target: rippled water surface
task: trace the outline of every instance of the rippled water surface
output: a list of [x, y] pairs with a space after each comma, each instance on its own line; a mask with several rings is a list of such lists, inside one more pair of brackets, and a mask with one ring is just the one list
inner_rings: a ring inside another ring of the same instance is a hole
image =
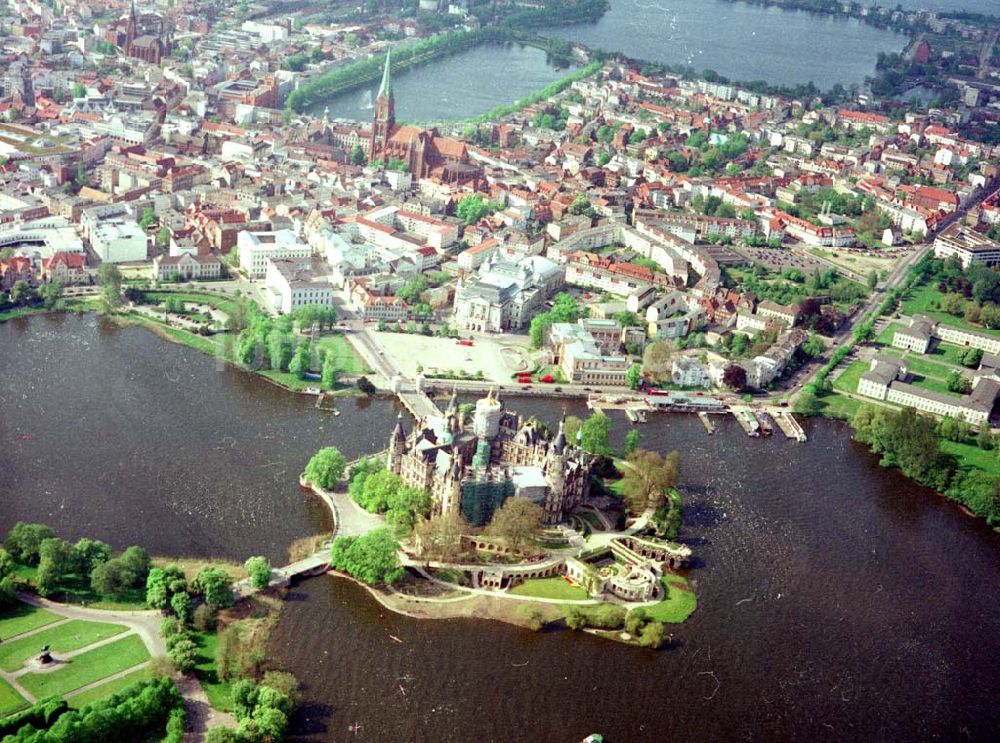
[[[302, 741], [576, 741], [597, 730], [613, 741], [716, 740], [995, 740], [1000, 720], [1000, 612], [1000, 537], [938, 496], [879, 467], [837, 422], [809, 425], [809, 443], [747, 439], [734, 420], [721, 419], [717, 435], [708, 437], [697, 418], [664, 415], [641, 427], [644, 447], [683, 452], [684, 537], [699, 558], [689, 575], [700, 597], [696, 615], [674, 630], [675, 646], [655, 654], [556, 629], [538, 634], [482, 620], [417, 621], [387, 613], [358, 586], [328, 577], [305, 581], [292, 591], [272, 642], [276, 663], [303, 678], [305, 703], [298, 717]], [[396, 415], [388, 402], [344, 402], [344, 414], [332, 420], [299, 398], [137, 328], [117, 328], [90, 317], [35, 318], [0, 325], [0, 531], [18, 519], [47, 520], [68, 536], [98, 536], [118, 546], [140, 542], [161, 553], [244, 557], [262, 551], [279, 560], [290, 539], [329, 527], [326, 514], [295, 485], [294, 477], [317, 447], [332, 442], [352, 456], [381, 447]], [[510, 399], [510, 406], [555, 422], [563, 403]], [[614, 437], [620, 442], [628, 423], [616, 413]]]

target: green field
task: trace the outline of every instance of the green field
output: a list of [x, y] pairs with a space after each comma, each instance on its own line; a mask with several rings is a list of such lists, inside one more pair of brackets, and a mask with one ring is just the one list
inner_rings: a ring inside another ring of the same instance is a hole
[[888, 324], [876, 338], [875, 343], [880, 345], [891, 346], [896, 331], [903, 328], [903, 324], [894, 322]]
[[0, 678], [0, 718], [12, 714], [30, 706], [28, 702], [22, 697], [4, 680]]
[[178, 298], [185, 302], [204, 304], [212, 306], [229, 315], [236, 311], [237, 301], [213, 294], [190, 292], [145, 291], [144, 293], [147, 299], [154, 302], [162, 302], [168, 297]]
[[946, 343], [938, 342], [930, 352], [929, 356], [935, 360], [949, 363], [957, 366], [964, 367], [960, 357], [970, 349]]
[[8, 638], [12, 638], [18, 635], [47, 625], [62, 619], [62, 617], [46, 610], [22, 603], [12, 610], [0, 613], [0, 638], [6, 642]]
[[870, 363], [860, 360], [855, 360], [833, 381], [833, 388], [840, 391], [854, 393], [857, 391], [858, 383], [862, 375], [870, 369]]
[[1000, 457], [996, 450], [984, 450], [973, 444], [964, 444], [942, 439], [941, 447], [944, 451], [957, 457], [960, 465], [980, 469], [989, 473], [996, 473], [1000, 467]]
[[826, 394], [819, 398], [822, 405], [821, 414], [825, 416], [849, 420], [853, 417], [861, 405], [861, 401], [843, 394], [834, 393], [832, 394]]
[[217, 642], [217, 634], [213, 632], [192, 632], [194, 637], [199, 646], [198, 661], [195, 668], [195, 674], [202, 684], [211, 706], [218, 710], [227, 711], [231, 710], [230, 683], [219, 679], [216, 671], [215, 658]]
[[[663, 586], [667, 592], [667, 596], [656, 605], [646, 608], [647, 615], [650, 619], [670, 623], [680, 623], [686, 620], [697, 608], [697, 599], [687, 580], [679, 576], [673, 575], [665, 575], [661, 580]], [[671, 583], [683, 585], [687, 588], [681, 588]]]
[[988, 334], [1000, 336], [1000, 331], [987, 329], [967, 323], [964, 318], [955, 316], [936, 308], [937, 304], [943, 299], [944, 295], [940, 293], [934, 283], [923, 283], [917, 285], [908, 292], [902, 303], [902, 312], [907, 315], [920, 314], [925, 315], [939, 321], [944, 324]]
[[151, 678], [152, 673], [149, 667], [144, 667], [116, 679], [70, 697], [66, 699], [72, 708], [78, 709], [87, 704], [104, 698], [118, 692], [135, 683]]
[[317, 348], [333, 352], [337, 365], [337, 373], [356, 374], [370, 373], [371, 372], [343, 334], [321, 335], [317, 341]]
[[119, 640], [83, 653], [72, 658], [63, 666], [57, 670], [43, 673], [30, 673], [20, 676], [18, 681], [27, 691], [37, 697], [63, 694], [127, 669], [149, 660], [149, 654], [141, 638], [136, 635], [130, 635]]
[[[906, 355], [903, 359], [908, 371], [915, 374], [919, 374], [923, 376], [931, 376], [946, 380], [951, 372], [958, 367], [954, 367], [944, 363], [934, 360], [930, 357], [911, 353]], [[886, 351], [897, 355], [896, 350]]]
[[590, 597], [586, 590], [579, 586], [571, 584], [561, 577], [529, 580], [522, 584], [511, 589], [509, 593], [517, 595], [572, 601], [589, 599]]
[[27, 660], [38, 653], [41, 646], [50, 645], [53, 653], [66, 653], [114, 636], [128, 630], [124, 625], [74, 620], [41, 631], [27, 637], [0, 643], [0, 668], [10, 672], [20, 669]]
[[910, 383], [918, 387], [943, 394], [952, 396], [958, 398], [962, 397], [959, 393], [955, 393], [948, 389], [947, 383], [943, 380], [938, 378], [920, 375], [913, 375], [910, 380]]

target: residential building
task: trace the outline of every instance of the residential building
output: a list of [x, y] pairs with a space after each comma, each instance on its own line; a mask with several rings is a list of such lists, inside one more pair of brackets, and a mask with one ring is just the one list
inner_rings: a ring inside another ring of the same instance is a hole
[[309, 258], [313, 252], [310, 246], [301, 242], [291, 229], [281, 229], [276, 231], [261, 232], [239, 231], [237, 238], [237, 247], [241, 269], [251, 278], [266, 277], [268, 259], [300, 259]]
[[221, 261], [213, 254], [201, 254], [186, 252], [181, 252], [177, 255], [162, 255], [155, 258], [153, 263], [154, 269], [154, 276], [161, 282], [215, 279], [220, 278], [222, 273]]
[[975, 263], [980, 263], [991, 266], [1000, 264], [1000, 244], [986, 236], [960, 223], [956, 223], [937, 236], [934, 241], [934, 253], [935, 257], [945, 260], [956, 256], [964, 269]]
[[272, 305], [282, 313], [290, 313], [299, 308], [312, 305], [333, 306], [333, 285], [318, 278], [313, 269], [311, 257], [299, 258], [282, 258], [268, 257], [267, 262], [265, 287], [271, 295]]

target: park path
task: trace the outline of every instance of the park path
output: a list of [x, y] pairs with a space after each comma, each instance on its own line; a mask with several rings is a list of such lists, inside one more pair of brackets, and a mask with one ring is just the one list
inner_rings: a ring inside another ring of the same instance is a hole
[[[158, 632], [164, 616], [159, 610], [124, 611], [120, 610], [102, 610], [53, 602], [37, 596], [21, 593], [18, 597], [27, 604], [48, 610], [65, 618], [123, 624], [129, 628], [129, 632], [117, 635], [111, 640], [116, 640], [132, 633], [139, 635], [152, 657], [166, 656], [166, 643]], [[185, 701], [187, 732], [184, 739], [188, 743], [196, 743], [203, 740], [206, 730], [211, 726], [236, 727], [236, 720], [230, 715], [213, 709], [199, 680], [193, 676], [183, 676], [174, 679]], [[0, 670], [0, 675], [31, 703], [37, 700], [17, 684], [15, 677]], [[136, 666], [72, 692], [77, 693], [135, 670], [142, 666]], [[68, 657], [108, 642], [103, 641], [60, 657]]]

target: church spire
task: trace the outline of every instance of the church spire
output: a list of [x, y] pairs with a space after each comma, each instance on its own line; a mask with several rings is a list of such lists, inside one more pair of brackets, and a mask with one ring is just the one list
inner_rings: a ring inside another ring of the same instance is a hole
[[388, 47], [386, 52], [385, 63], [380, 86], [378, 92], [377, 98], [384, 97], [388, 99], [393, 99], [393, 94], [391, 82], [391, 47]]

